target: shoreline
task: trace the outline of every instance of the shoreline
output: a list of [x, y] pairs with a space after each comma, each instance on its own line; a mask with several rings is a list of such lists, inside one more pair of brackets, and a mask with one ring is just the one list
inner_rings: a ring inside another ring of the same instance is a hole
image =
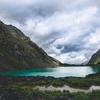
[[85, 77], [64, 77], [56, 78], [49, 76], [48, 77], [42, 76], [4, 76], [0, 75], [0, 83], [1, 85], [6, 84], [4, 85], [15, 84], [16, 84], [24, 86], [22, 85], [30, 86], [28, 85], [33, 86], [31, 85], [36, 86], [42, 86], [46, 85], [44, 86], [49, 86], [51, 85], [57, 87], [61, 87], [65, 85], [67, 85], [73, 88], [77, 88], [86, 89], [90, 88], [92, 85], [99, 86], [100, 86], [100, 72], [95, 74], [90, 74]]
[[[100, 86], [92, 86], [88, 89], [83, 89], [77, 88], [73, 88], [67, 85], [65, 85], [62, 87], [55, 87], [51, 85], [49, 86], [37, 86], [33, 87], [33, 90], [37, 89], [41, 91], [61, 91], [61, 92], [65, 91], [69, 91], [71, 93], [77, 92], [81, 92], [88, 93], [96, 90], [100, 90]], [[31, 88], [32, 88], [32, 87], [31, 86]]]

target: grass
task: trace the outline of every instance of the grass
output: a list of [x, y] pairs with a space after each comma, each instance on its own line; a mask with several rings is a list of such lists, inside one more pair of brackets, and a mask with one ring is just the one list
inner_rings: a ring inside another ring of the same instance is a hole
[[[43, 85], [47, 86], [45, 85], [50, 85], [59, 86], [68, 85], [72, 87], [79, 88], [88, 88], [92, 85], [99, 85], [100, 87], [100, 75], [98, 72], [98, 74], [87, 76], [89, 77], [82, 78], [74, 77], [58, 78], [50, 78], [50, 79], [47, 77], [40, 77], [36, 78], [32, 77], [8, 77], [8, 79], [6, 75], [6, 78], [2, 78], [0, 79], [0, 91], [2, 91], [2, 87], [6, 88], [6, 90], [13, 89], [14, 93], [19, 94], [17, 95], [21, 94], [25, 94], [25, 96], [30, 96], [28, 97], [32, 98], [36, 96], [37, 96], [41, 99], [39, 100], [53, 100], [53, 98], [60, 98], [59, 100], [63, 100], [64, 99], [60, 99], [64, 97], [65, 98], [73, 100], [100, 100], [100, 91], [98, 90], [87, 93], [81, 92], [77, 92], [71, 93], [68, 91], [46, 91], [48, 90], [42, 91], [38, 89], [33, 90], [32, 87], [37, 85], [39, 86]], [[5, 85], [4, 83], [5, 81], [6, 83]], [[3, 84], [1, 84], [2, 83], [3, 81]]]
[[[10, 88], [14, 90], [16, 93], [17, 95], [17, 93], [20, 94], [26, 94], [26, 96], [29, 95], [27, 96], [35, 95], [33, 96], [38, 95], [40, 98], [40, 100], [47, 100], [48, 97], [48, 100], [54, 100], [51, 98], [55, 98], [53, 97], [57, 98], [66, 97], [71, 99], [72, 100], [100, 100], [100, 91], [96, 90], [98, 91], [93, 91], [89, 93], [79, 92], [71, 93], [68, 91], [61, 91], [63, 92], [59, 91], [46, 91], [48, 90], [44, 91], [41, 91], [37, 89], [34, 90], [26, 88], [27, 87], [21, 87], [14, 85], [10, 85], [5, 87], [7, 88], [11, 89]], [[59, 99], [62, 100], [64, 99]]]

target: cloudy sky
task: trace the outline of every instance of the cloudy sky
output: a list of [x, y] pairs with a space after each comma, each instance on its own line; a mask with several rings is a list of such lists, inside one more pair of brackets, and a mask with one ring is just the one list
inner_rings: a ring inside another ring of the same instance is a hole
[[62, 62], [67, 63], [73, 63], [77, 64], [81, 63], [90, 59], [91, 55], [97, 51], [100, 47], [100, 0], [0, 0], [0, 20], [1, 20], [5, 23], [14, 25], [23, 31], [27, 36], [31, 38], [31, 40], [38, 44], [41, 47], [51, 56], [54, 57]]

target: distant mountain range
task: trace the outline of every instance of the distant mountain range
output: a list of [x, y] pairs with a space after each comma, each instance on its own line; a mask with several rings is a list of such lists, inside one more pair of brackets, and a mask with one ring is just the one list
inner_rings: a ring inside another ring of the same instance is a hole
[[93, 54], [89, 62], [87, 63], [90, 65], [100, 65], [100, 49], [94, 54]]
[[39, 67], [39, 68], [42, 67], [52, 67], [57, 66], [61, 64], [61, 62], [47, 55], [47, 53], [41, 48], [36, 44], [30, 40], [30, 38], [24, 35], [22, 31], [21, 31], [17, 28], [11, 25], [8, 25], [4, 24], [1, 20], [0, 22], [0, 71], [7, 71], [16, 70], [27, 69]]

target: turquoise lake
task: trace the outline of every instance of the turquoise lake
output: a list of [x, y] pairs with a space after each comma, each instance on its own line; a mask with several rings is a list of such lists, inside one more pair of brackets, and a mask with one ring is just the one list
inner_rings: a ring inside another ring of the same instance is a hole
[[86, 67], [80, 66], [68, 66], [70, 67], [67, 66], [63, 67], [59, 66], [61, 67], [51, 68], [36, 68], [29, 70], [22, 70], [18, 71], [20, 70], [7, 72], [2, 73], [2, 75], [18, 76], [38, 76], [36, 75], [41, 76], [46, 76], [61, 77], [66, 77], [70, 76], [79, 77], [85, 77], [86, 75], [95, 73], [100, 72], [100, 67], [96, 67], [84, 66]]

